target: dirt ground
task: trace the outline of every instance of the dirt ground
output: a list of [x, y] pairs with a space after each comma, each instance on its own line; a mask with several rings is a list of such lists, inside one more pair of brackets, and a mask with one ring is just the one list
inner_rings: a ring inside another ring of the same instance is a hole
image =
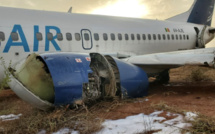
[[[211, 117], [215, 117], [215, 83], [214, 81], [215, 69], [206, 68], [204, 67], [199, 67], [185, 66], [179, 68], [170, 70], [170, 83], [165, 85], [161, 84], [156, 84], [150, 83], [149, 92], [148, 96], [143, 98], [139, 98], [134, 101], [119, 106], [111, 111], [107, 114], [105, 114], [106, 118], [115, 119], [124, 118], [130, 115], [135, 115], [142, 112], [148, 114], [154, 111], [154, 107], [153, 109], [151, 105], [156, 104], [163, 103], [178, 110], [187, 112], [189, 111], [199, 113]], [[204, 72], [202, 74], [205, 78], [201, 81], [192, 82], [190, 76], [193, 70], [200, 70]]]
[[124, 105], [118, 107], [110, 112], [105, 114], [106, 118], [113, 119], [117, 119], [124, 118], [130, 115], [134, 115], [144, 112], [142, 113], [148, 114], [153, 112], [154, 110], [151, 106], [151, 105], [160, 103], [164, 103], [171, 107], [175, 107], [180, 110], [183, 111], [190, 111], [200, 113], [207, 116], [211, 117], [215, 117], [215, 82], [209, 82], [187, 83], [183, 83], [179, 82], [181, 83], [172, 83], [168, 85], [151, 85], [150, 88], [149, 94], [150, 95], [145, 98], [140, 98], [133, 102], [127, 103]]
[[[124, 118], [130, 115], [135, 115], [141, 113], [147, 114], [152, 113], [155, 109], [151, 106], [154, 104], [164, 103], [171, 107], [177, 108], [181, 111], [190, 111], [195, 112], [211, 117], [215, 117], [215, 69], [213, 69], [202, 67], [197, 67], [186, 66], [170, 70], [170, 83], [165, 85], [161, 84], [156, 84], [150, 83], [149, 92], [148, 96], [142, 98], [132, 99], [117, 103], [113, 106], [107, 109], [103, 109], [97, 110], [96, 114], [100, 117], [107, 119], [117, 119]], [[0, 116], [8, 113], [7, 109], [8, 109], [15, 114], [30, 112], [35, 109], [31, 106], [20, 99], [10, 90], [4, 90], [0, 92]], [[201, 77], [204, 77], [199, 81], [192, 81], [191, 77], [193, 70], [200, 70], [203, 72]]]

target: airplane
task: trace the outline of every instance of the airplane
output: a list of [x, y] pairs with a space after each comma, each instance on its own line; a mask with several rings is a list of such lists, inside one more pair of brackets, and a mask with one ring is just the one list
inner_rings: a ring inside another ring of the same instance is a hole
[[36, 107], [45, 110], [52, 108], [57, 105], [78, 104], [82, 104], [103, 97], [110, 97], [119, 96], [123, 98], [128, 97], [141, 97], [147, 94], [149, 76], [158, 76], [157, 78], [165, 82], [169, 80], [168, 69], [188, 64], [214, 66], [214, 49], [204, 48], [207, 43], [214, 39], [215, 35], [215, 28], [211, 27], [211, 23], [214, 9], [214, 4], [215, 0], [196, 0], [188, 11], [165, 20], [154, 20], [130, 18], [96, 15], [92, 15], [30, 10], [4, 7], [0, 7], [0, 17], [2, 18], [0, 24], [0, 54], [2, 65], [0, 68], [0, 76], [3, 81], [6, 73], [10, 79], [8, 83], [11, 89], [21, 98]]

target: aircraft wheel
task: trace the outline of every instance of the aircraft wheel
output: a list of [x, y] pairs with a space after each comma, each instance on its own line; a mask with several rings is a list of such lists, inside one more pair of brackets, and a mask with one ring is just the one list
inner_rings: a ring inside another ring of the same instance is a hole
[[162, 72], [157, 76], [156, 77], [156, 82], [159, 83], [165, 84], [169, 83], [170, 78], [169, 75], [169, 69], [166, 70]]

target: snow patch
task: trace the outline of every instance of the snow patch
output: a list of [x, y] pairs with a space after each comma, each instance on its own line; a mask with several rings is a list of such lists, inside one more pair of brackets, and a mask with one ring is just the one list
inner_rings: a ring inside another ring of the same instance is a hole
[[64, 128], [62, 129], [61, 129], [57, 132], [51, 134], [79, 134], [79, 132], [77, 131], [72, 130], [68, 128]]
[[164, 111], [156, 111], [149, 115], [141, 114], [133, 116], [129, 116], [124, 119], [114, 120], [106, 120], [102, 125], [104, 128], [100, 131], [95, 134], [99, 134], [110, 133], [124, 134], [128, 134], [143, 133], [149, 131], [158, 130], [160, 131], [153, 133], [156, 134], [167, 134], [172, 133], [177, 134], [181, 134], [181, 129], [183, 129], [191, 126], [191, 124], [190, 123], [186, 123], [183, 116], [179, 114], [175, 114], [167, 113], [168, 117], [169, 116], [173, 115], [178, 117], [175, 118], [170, 120], [164, 121], [167, 119], [163, 117], [159, 117], [157, 116], [163, 112]]
[[[179, 114], [175, 114], [168, 112], [167, 111], [167, 116], [176, 116], [175, 118], [170, 120], [166, 120], [166, 118], [157, 116], [164, 112], [162, 111], [156, 111], [150, 114], [151, 115], [140, 114], [133, 116], [129, 116], [124, 119], [114, 120], [104, 120], [106, 121], [102, 123], [103, 129], [95, 134], [107, 134], [111, 133], [116, 134], [132, 134], [148, 132], [153, 131], [158, 131], [153, 133], [154, 134], [181, 134], [181, 130], [193, 126], [189, 123], [186, 123], [186, 120], [191, 120], [197, 116], [197, 114], [190, 112], [185, 113], [185, 118], [183, 115]], [[68, 128], [64, 128], [52, 134], [63, 134], [67, 133], [72, 134], [79, 134], [79, 132]], [[46, 134], [46, 130], [42, 130], [42, 131], [37, 134]]]
[[1, 115], [0, 117], [0, 121], [7, 121], [19, 119], [20, 116], [22, 116], [22, 114], [14, 115], [15, 114], [11, 114], [9, 115]]
[[145, 99], [146, 102], [150, 100], [149, 99]]
[[133, 103], [139, 103], [148, 102], [150, 100], [147, 98], [143, 100], [136, 101]]
[[[77, 131], [75, 131], [71, 129], [67, 128], [62, 128], [64, 129], [61, 129], [58, 131], [51, 134], [79, 134], [79, 132]], [[41, 131], [36, 134], [46, 134], [46, 130], [41, 130]]]
[[167, 114], [166, 114], [168, 117], [173, 116], [177, 116], [179, 114], [175, 114], [173, 113], [167, 112]]
[[194, 119], [195, 118], [199, 115], [195, 114], [197, 113], [187, 112], [185, 118], [186, 120], [193, 121]]

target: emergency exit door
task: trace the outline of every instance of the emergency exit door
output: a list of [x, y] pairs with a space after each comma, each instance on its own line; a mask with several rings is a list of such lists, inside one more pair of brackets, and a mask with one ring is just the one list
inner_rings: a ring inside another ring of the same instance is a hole
[[82, 40], [82, 45], [83, 49], [88, 50], [92, 49], [93, 45], [92, 40], [92, 35], [90, 30], [88, 29], [83, 29], [81, 30]]

